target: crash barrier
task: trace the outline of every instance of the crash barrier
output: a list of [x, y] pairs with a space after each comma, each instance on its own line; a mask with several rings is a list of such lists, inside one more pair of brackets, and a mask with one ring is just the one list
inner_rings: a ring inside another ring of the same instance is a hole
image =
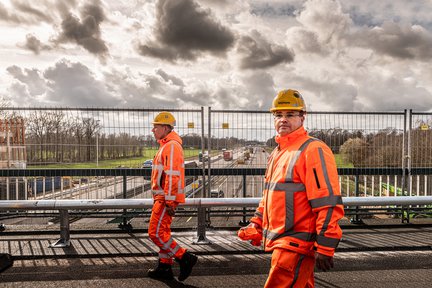
[[[50, 247], [57, 248], [62, 248], [70, 246], [70, 233], [69, 210], [90, 210], [113, 209], [128, 209], [151, 208], [153, 204], [153, 199], [94, 199], [92, 200], [42, 200], [38, 201], [30, 200], [16, 200], [0, 201], [0, 210], [12, 211], [15, 210], [58, 210], [60, 221], [60, 239], [56, 242], [50, 245]], [[261, 198], [224, 198], [220, 199], [208, 198], [197, 198], [193, 199], [186, 199], [185, 203], [180, 204], [180, 207], [192, 207], [198, 209], [198, 218], [197, 237], [196, 244], [204, 244], [209, 243], [206, 237], [206, 233], [205, 212], [205, 208], [214, 207], [257, 207]], [[432, 205], [432, 196], [403, 196], [401, 197], [343, 197], [343, 202], [344, 206], [374, 206], [393, 205], [397, 206], [416, 205]]]

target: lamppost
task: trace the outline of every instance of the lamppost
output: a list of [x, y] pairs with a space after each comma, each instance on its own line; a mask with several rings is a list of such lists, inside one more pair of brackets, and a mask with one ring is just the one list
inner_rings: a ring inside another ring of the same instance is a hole
[[99, 132], [96, 132], [96, 165], [98, 168], [99, 149], [98, 140], [99, 136]]
[[98, 168], [99, 160], [99, 131], [100, 129], [99, 124], [100, 120], [96, 120], [96, 136], [95, 134], [96, 138], [96, 165]]

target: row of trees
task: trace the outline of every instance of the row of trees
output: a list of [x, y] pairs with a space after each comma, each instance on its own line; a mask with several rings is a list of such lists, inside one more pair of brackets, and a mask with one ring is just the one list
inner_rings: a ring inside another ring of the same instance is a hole
[[[48, 112], [44, 111], [37, 111], [26, 117], [26, 140], [28, 164], [68, 163], [95, 162], [97, 155], [99, 160], [111, 160], [128, 158], [133, 157], [144, 157], [146, 149], [153, 149], [158, 147], [158, 143], [154, 139], [153, 135], [131, 135], [124, 132], [113, 134], [107, 134], [103, 132], [103, 128], [98, 121], [92, 118], [68, 117], [61, 111]], [[212, 141], [213, 145], [212, 149], [228, 147], [233, 147], [245, 145], [246, 141], [232, 137], [220, 139], [212, 137]], [[187, 134], [182, 136], [183, 146], [188, 148], [201, 149], [202, 137], [198, 134]], [[207, 150], [207, 137], [204, 140], [204, 146]]]
[[411, 167], [432, 167], [432, 130], [421, 130], [419, 126], [410, 132], [410, 143], [408, 143], [408, 136], [393, 129], [389, 129], [381, 131], [375, 134], [370, 134], [361, 138], [357, 137], [348, 139], [340, 148], [340, 152], [346, 161], [352, 162], [355, 167], [401, 167], [404, 160], [406, 165], [410, 162]]
[[[95, 162], [97, 152], [100, 160], [129, 158], [129, 157], [144, 157], [146, 149], [156, 148], [158, 145], [152, 135], [131, 135], [127, 133], [106, 134], [99, 122], [93, 118], [73, 117], [67, 117], [63, 111], [35, 111], [25, 118], [27, 155], [28, 164]], [[351, 131], [338, 128], [333, 129], [308, 131], [310, 135], [322, 140], [332, 149], [335, 154], [341, 154], [345, 159], [356, 167], [401, 167], [403, 155], [408, 155], [408, 149], [407, 134], [404, 138], [403, 132], [391, 128], [368, 134], [361, 130]], [[412, 167], [426, 167], [432, 165], [432, 130], [422, 130], [419, 126], [411, 131], [410, 156]], [[274, 137], [263, 143], [230, 137], [221, 138], [211, 137], [212, 149], [232, 148], [250, 145], [265, 145], [269, 147], [275, 147]], [[198, 134], [186, 134], [181, 136], [185, 148], [201, 149], [201, 144], [204, 140], [204, 146], [207, 150], [207, 139]]]

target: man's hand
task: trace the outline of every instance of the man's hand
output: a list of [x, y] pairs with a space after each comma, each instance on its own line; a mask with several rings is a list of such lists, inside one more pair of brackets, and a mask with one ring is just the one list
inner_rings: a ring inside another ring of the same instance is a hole
[[323, 255], [325, 254], [316, 253], [316, 257], [315, 255], [316, 261], [316, 268], [320, 270], [325, 272], [329, 270], [334, 267], [333, 258], [334, 257]]
[[166, 211], [168, 215], [172, 217], [175, 216], [175, 208], [171, 206], [166, 205]]

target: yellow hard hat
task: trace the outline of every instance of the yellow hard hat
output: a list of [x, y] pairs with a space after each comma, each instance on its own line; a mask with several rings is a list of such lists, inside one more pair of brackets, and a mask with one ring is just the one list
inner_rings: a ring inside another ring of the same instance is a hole
[[174, 116], [169, 112], [165, 111], [162, 111], [155, 117], [152, 123], [153, 124], [168, 125], [172, 127], [174, 127], [176, 124], [176, 120]]
[[280, 91], [274, 99], [271, 107], [270, 112], [274, 112], [283, 110], [306, 111], [306, 106], [302, 96], [301, 95], [297, 90], [287, 89], [289, 90], [284, 90]]

